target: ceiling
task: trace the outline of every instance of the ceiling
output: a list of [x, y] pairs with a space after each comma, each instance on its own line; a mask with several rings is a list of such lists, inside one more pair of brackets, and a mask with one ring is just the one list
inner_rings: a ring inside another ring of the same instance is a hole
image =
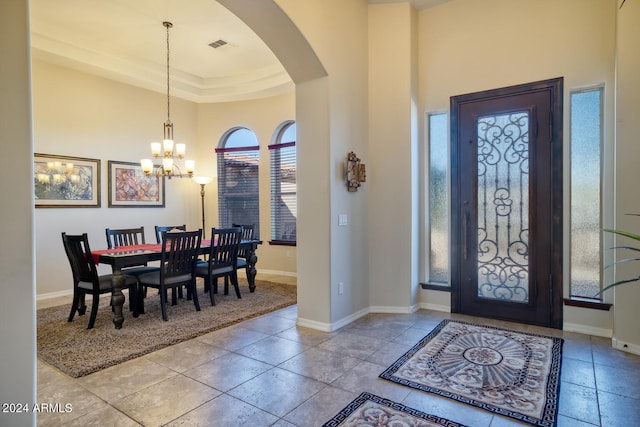
[[[170, 20], [174, 25], [170, 30], [170, 71], [171, 95], [200, 103], [251, 99], [283, 93], [293, 89], [294, 84], [276, 57], [258, 36], [239, 19], [216, 1], [210, 0], [30, 0], [31, 40], [34, 58], [166, 94], [167, 83], [166, 66], [166, 30], [161, 22]], [[451, 0], [410, 0], [420, 10]], [[369, 3], [393, 3], [407, 0], [368, 0]], [[227, 44], [215, 49], [208, 45], [221, 39]]]

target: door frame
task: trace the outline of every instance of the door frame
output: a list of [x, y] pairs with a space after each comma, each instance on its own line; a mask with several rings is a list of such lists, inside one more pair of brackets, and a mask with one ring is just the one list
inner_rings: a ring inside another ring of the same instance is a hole
[[[462, 106], [471, 103], [539, 91], [549, 91], [551, 101], [551, 140], [552, 144], [551, 175], [551, 186], [554, 190], [551, 197], [551, 251], [549, 259], [550, 282], [550, 320], [545, 326], [562, 329], [563, 319], [563, 77], [551, 79], [450, 97], [451, 173], [451, 242], [450, 249], [451, 271], [451, 312], [462, 313], [462, 301], [461, 294], [463, 281], [460, 257], [464, 242], [462, 209], [463, 201], [455, 196], [460, 193], [463, 181], [459, 167], [463, 143], [459, 138], [458, 125]], [[494, 318], [500, 319], [498, 312]]]

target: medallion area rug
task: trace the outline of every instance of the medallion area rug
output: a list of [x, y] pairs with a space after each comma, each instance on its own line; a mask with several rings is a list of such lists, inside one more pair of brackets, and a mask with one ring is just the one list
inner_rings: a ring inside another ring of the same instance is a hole
[[533, 425], [544, 427], [556, 425], [557, 419], [561, 362], [563, 339], [452, 320], [445, 320], [380, 375], [384, 379], [413, 388], [445, 397]]
[[437, 426], [454, 427], [465, 427], [455, 422], [426, 413], [417, 410], [367, 392], [362, 393], [341, 411], [323, 425], [323, 427], [367, 427], [371, 426], [382, 427], [433, 427]]

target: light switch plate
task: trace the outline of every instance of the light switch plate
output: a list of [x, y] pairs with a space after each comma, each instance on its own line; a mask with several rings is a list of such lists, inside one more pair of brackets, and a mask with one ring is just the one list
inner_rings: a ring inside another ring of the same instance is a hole
[[348, 219], [347, 214], [339, 214], [338, 223], [339, 226], [346, 226], [348, 223]]

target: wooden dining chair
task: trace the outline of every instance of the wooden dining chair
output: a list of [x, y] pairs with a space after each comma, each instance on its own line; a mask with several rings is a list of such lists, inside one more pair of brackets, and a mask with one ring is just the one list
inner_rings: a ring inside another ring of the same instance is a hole
[[[200, 249], [202, 230], [194, 231], [163, 233], [161, 260], [159, 271], [138, 276], [140, 294], [139, 298], [140, 312], [144, 314], [144, 298], [142, 286], [155, 288], [159, 290], [162, 315], [164, 321], [168, 321], [167, 310], [167, 289], [176, 290], [186, 284], [188, 294], [192, 298], [197, 311], [200, 311], [197, 293], [195, 288], [197, 255]], [[177, 301], [174, 290], [172, 294], [172, 305], [176, 305]]]
[[[254, 224], [233, 224], [232, 227], [241, 227], [242, 231], [241, 236], [241, 240], [254, 240], [255, 226]], [[248, 269], [248, 258], [250, 255], [248, 250], [244, 249], [239, 249], [237, 261], [237, 268], [241, 268]], [[249, 275], [247, 271], [247, 277]]]
[[[73, 300], [68, 322], [72, 322], [76, 312], [80, 315], [84, 315], [86, 310], [85, 295], [88, 294], [93, 296], [91, 312], [87, 329], [92, 329], [95, 322], [99, 305], [99, 295], [112, 292], [112, 274], [98, 275], [97, 270], [89, 245], [87, 234], [77, 235], [69, 235], [63, 232], [62, 237], [64, 248], [71, 267], [73, 278]], [[129, 291], [129, 299], [130, 309], [136, 317], [139, 311], [138, 300], [138, 282], [137, 277], [125, 274], [125, 286]]]
[[[255, 233], [256, 228], [254, 224], [233, 224], [233, 227], [238, 227], [242, 228], [241, 240], [252, 240]], [[245, 249], [239, 249], [238, 252], [238, 268], [243, 268], [247, 267], [247, 259], [249, 256], [249, 252]]]
[[236, 266], [239, 246], [241, 238], [242, 229], [238, 227], [233, 228], [219, 229], [213, 228], [211, 231], [211, 243], [208, 260], [198, 262], [196, 270], [196, 276], [204, 278], [205, 286], [205, 291], [209, 291], [211, 305], [215, 305], [215, 301], [214, 294], [217, 293], [217, 279], [221, 277], [225, 278], [225, 295], [228, 295], [228, 279], [230, 279], [234, 287], [237, 298], [241, 298], [238, 282]]
[[184, 223], [183, 225], [171, 226], [157, 226], [156, 224], [155, 228], [156, 240], [158, 244], [162, 242], [162, 233], [165, 232], [175, 230], [186, 231], [186, 226]]
[[127, 246], [145, 244], [145, 240], [144, 227], [135, 228], [117, 229], [105, 228], [107, 243], [109, 249], [122, 246]]
[[[125, 246], [130, 246], [134, 245], [145, 244], [145, 238], [144, 227], [137, 228], [117, 229], [106, 228], [105, 230], [107, 242], [107, 247], [110, 249]], [[159, 268], [154, 266], [148, 266], [146, 262], [142, 264], [134, 264], [128, 265], [123, 268], [123, 273], [136, 276], [143, 274], [154, 272], [159, 270]]]

